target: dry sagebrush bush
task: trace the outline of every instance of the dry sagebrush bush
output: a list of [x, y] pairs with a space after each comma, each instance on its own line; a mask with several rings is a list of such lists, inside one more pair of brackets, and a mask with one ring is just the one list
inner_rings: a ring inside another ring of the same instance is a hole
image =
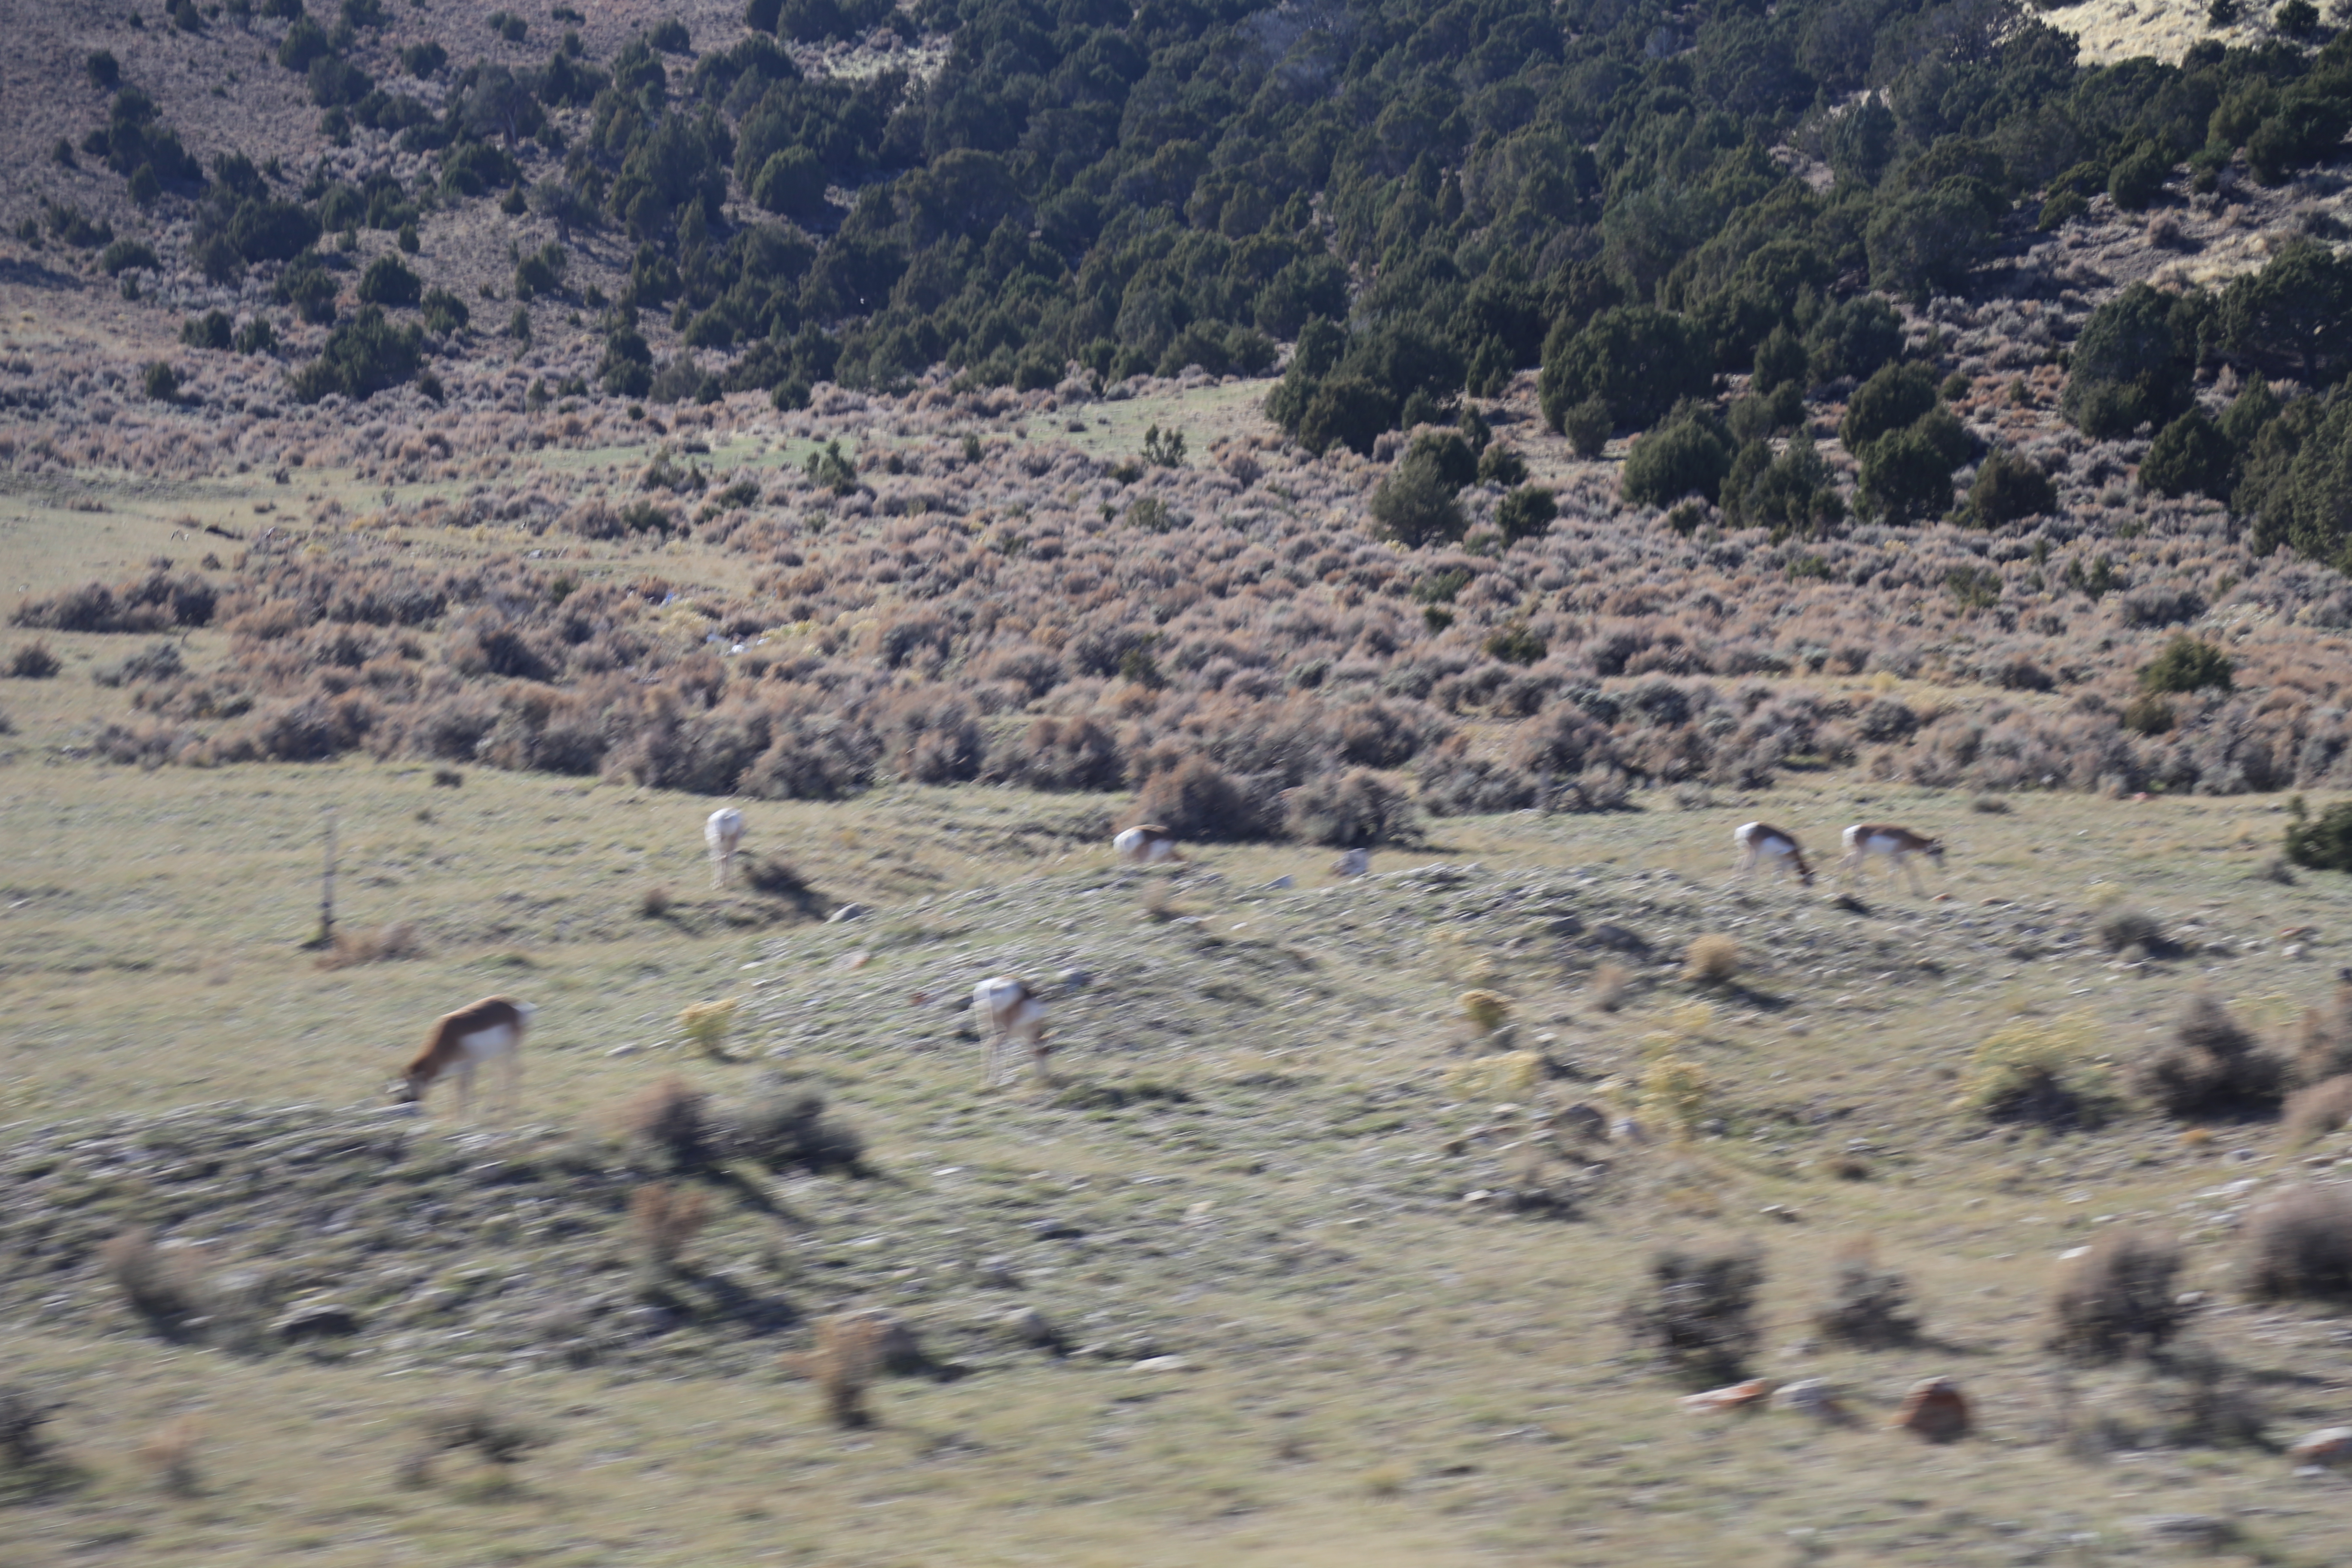
[[714, 1154], [711, 1125], [707, 1114], [708, 1096], [674, 1074], [634, 1095], [620, 1110], [620, 1121], [624, 1131], [666, 1158], [675, 1171], [692, 1172], [706, 1166]]
[[137, 1460], [153, 1474], [159, 1486], [166, 1492], [180, 1497], [194, 1496], [201, 1489], [195, 1456], [203, 1435], [203, 1423], [193, 1415], [182, 1415], [150, 1432], [136, 1450]]
[[853, 1175], [865, 1173], [863, 1140], [854, 1129], [829, 1115], [825, 1100], [814, 1090], [795, 1089], [777, 1075], [769, 1075], [741, 1100], [722, 1106], [711, 1114], [716, 1142], [728, 1157], [749, 1160], [770, 1171], [802, 1169], [819, 1173], [837, 1171]]
[[2340, 1301], [2352, 1300], [2352, 1194], [2340, 1188], [2305, 1186], [2290, 1189], [2248, 1218], [2245, 1276], [2248, 1292], [2258, 1300], [2299, 1298]]
[[680, 1027], [688, 1041], [705, 1057], [716, 1061], [728, 1062], [734, 1059], [727, 1054], [727, 1040], [740, 1005], [740, 998], [729, 997], [715, 1001], [691, 1004], [682, 1011], [679, 1020]]
[[884, 1363], [887, 1324], [874, 1313], [843, 1313], [822, 1318], [815, 1326], [815, 1347], [809, 1360], [809, 1372], [820, 1393], [828, 1419], [844, 1428], [863, 1428], [875, 1421], [866, 1396]]
[[2180, 1250], [2174, 1241], [2145, 1231], [2116, 1231], [2106, 1234], [2070, 1265], [2053, 1300], [2055, 1330], [2052, 1347], [2077, 1360], [2108, 1361], [2137, 1352], [2153, 1352], [2176, 1333], [2185, 1315], [2173, 1285], [2181, 1265]]
[[2338, 1075], [2291, 1094], [2284, 1102], [2282, 1123], [2291, 1146], [2302, 1146], [2352, 1123], [2352, 1075]]
[[166, 1248], [156, 1245], [150, 1231], [138, 1227], [112, 1237], [100, 1247], [101, 1268], [130, 1307], [157, 1331], [172, 1337], [184, 1331], [189, 1321], [203, 1313], [202, 1255], [193, 1247]]
[[702, 1230], [709, 1217], [708, 1196], [699, 1189], [655, 1184], [637, 1187], [632, 1194], [630, 1206], [631, 1234], [643, 1275], [655, 1281], [667, 1279], [675, 1273], [682, 1249]]
[[2278, 1104], [2287, 1073], [2286, 1064], [2240, 1026], [2218, 1000], [2201, 990], [2190, 997], [2167, 1039], [2137, 1062], [2133, 1072], [2134, 1087], [2170, 1116], [2184, 1117], [2265, 1109]]
[[2095, 1020], [2079, 1012], [2047, 1025], [2021, 1024], [1992, 1034], [1976, 1050], [1963, 1077], [1960, 1107], [1991, 1121], [2028, 1122], [2055, 1129], [2101, 1126], [2115, 1111], [2115, 1096], [2095, 1058], [2099, 1033]]
[[1641, 1102], [1644, 1112], [1660, 1124], [1673, 1127], [1680, 1137], [1689, 1138], [1706, 1117], [1712, 1088], [1705, 1069], [1697, 1063], [1683, 1057], [1664, 1055], [1653, 1061], [1644, 1070], [1641, 1081]]
[[1685, 981], [1702, 984], [1722, 985], [1733, 979], [1741, 968], [1742, 954], [1735, 939], [1718, 933], [1706, 933], [1696, 938], [1688, 948], [1682, 974]]
[[37, 641], [16, 645], [8, 657], [7, 674], [14, 679], [42, 679], [56, 677], [63, 664], [44, 642]]
[[428, 953], [422, 931], [415, 922], [400, 921], [372, 932], [337, 931], [328, 951], [320, 954], [316, 963], [319, 968], [332, 971], [374, 963], [418, 959]]
[[1509, 1016], [1509, 1000], [1496, 992], [1477, 988], [1463, 994], [1458, 1005], [1465, 1018], [1482, 1035], [1492, 1035], [1504, 1026]]
[[1763, 1331], [1755, 1318], [1755, 1307], [1765, 1279], [1763, 1253], [1752, 1244], [1711, 1251], [1661, 1250], [1651, 1258], [1649, 1289], [1628, 1303], [1621, 1319], [1629, 1334], [1679, 1373], [1704, 1384], [1738, 1378]]
[[1901, 1273], [1877, 1268], [1872, 1247], [1866, 1241], [1843, 1247], [1833, 1268], [1831, 1299], [1814, 1314], [1814, 1328], [1827, 1339], [1865, 1349], [1896, 1348], [1916, 1342], [1919, 1329], [1918, 1316], [1909, 1301], [1907, 1282]]
[[1633, 972], [1624, 964], [1612, 960], [1599, 964], [1594, 971], [1590, 984], [1594, 1005], [1608, 1012], [1618, 1011], [1627, 1000], [1633, 979]]

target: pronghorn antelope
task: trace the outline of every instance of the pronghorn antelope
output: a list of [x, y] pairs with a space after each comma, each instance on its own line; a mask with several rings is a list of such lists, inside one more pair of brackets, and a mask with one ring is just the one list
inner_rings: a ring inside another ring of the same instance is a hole
[[468, 1109], [476, 1068], [487, 1061], [501, 1062], [507, 1114], [512, 1116], [519, 1090], [520, 1045], [535, 1008], [506, 997], [488, 997], [437, 1020], [423, 1048], [391, 1089], [396, 1103], [421, 1104], [429, 1088], [445, 1075], [455, 1075], [461, 1115]]
[[1770, 857], [1775, 869], [1792, 870], [1803, 885], [1811, 887], [1814, 877], [1797, 841], [1788, 832], [1761, 822], [1750, 822], [1735, 829], [1735, 840], [1743, 851], [1737, 873], [1743, 877], [1752, 873], [1761, 857]]
[[744, 830], [744, 818], [740, 811], [731, 807], [723, 807], [712, 813], [706, 822], [705, 837], [712, 865], [713, 889], [723, 889], [726, 885], [732, 861], [738, 850]]
[[1146, 824], [1129, 827], [1115, 836], [1112, 846], [1118, 859], [1127, 864], [1146, 866], [1184, 859], [1177, 850], [1175, 835], [1164, 826]]
[[1890, 879], [1898, 869], [1907, 873], [1914, 893], [1924, 893], [1912, 856], [1925, 856], [1941, 868], [1946, 849], [1940, 841], [1926, 837], [1897, 826], [1876, 824], [1858, 824], [1846, 828], [1842, 838], [1846, 851], [1842, 866], [1844, 873], [1860, 873], [1872, 855], [1885, 856], [1890, 862]]
[[1014, 1037], [1025, 1039], [1037, 1075], [1043, 1079], [1050, 1047], [1045, 1044], [1045, 1009], [1038, 994], [1026, 981], [1001, 975], [980, 982], [973, 992], [973, 1006], [982, 1016], [990, 1037], [986, 1080], [992, 1087], [1002, 1079], [1001, 1058], [1008, 1055]]

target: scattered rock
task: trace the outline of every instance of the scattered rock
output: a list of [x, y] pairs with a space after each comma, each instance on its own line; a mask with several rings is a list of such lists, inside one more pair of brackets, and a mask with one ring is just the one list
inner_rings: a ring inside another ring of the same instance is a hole
[[604, 1054], [609, 1058], [619, 1058], [636, 1054], [642, 1047], [635, 1043], [624, 1043], [608, 1049]]
[[982, 1258], [975, 1268], [975, 1278], [982, 1286], [998, 1289], [1019, 1289], [1021, 1281], [1008, 1258], [1000, 1256]]
[[1355, 877], [1368, 874], [1370, 868], [1369, 849], [1360, 847], [1348, 849], [1333, 863], [1332, 871], [1340, 877]]
[[1759, 1405], [1772, 1394], [1773, 1384], [1766, 1379], [1748, 1379], [1738, 1384], [1685, 1396], [1679, 1403], [1685, 1412], [1696, 1414], [1711, 1414]]
[[1644, 957], [1650, 952], [1650, 944], [1636, 932], [1619, 925], [1604, 922], [1591, 928], [1591, 941], [1593, 945], [1605, 949]]
[[1829, 1422], [1843, 1421], [1846, 1413], [1835, 1394], [1832, 1385], [1825, 1379], [1810, 1378], [1790, 1382], [1774, 1392], [1770, 1402], [1772, 1409], [1798, 1413]]
[[1164, 1353], [1134, 1362], [1129, 1368], [1130, 1372], [1153, 1373], [1183, 1373], [1194, 1370], [1193, 1364], [1184, 1357]]
[[1759, 1212], [1761, 1215], [1776, 1219], [1783, 1223], [1793, 1224], [1801, 1222], [1801, 1215], [1796, 1210], [1785, 1205], [1773, 1204], [1765, 1205]]
[[827, 918], [827, 923], [841, 923], [860, 919], [868, 912], [865, 907], [853, 902], [842, 906], [832, 912]]
[[1059, 977], [1059, 984], [1065, 994], [1074, 994], [1087, 988], [1091, 983], [1091, 973], [1083, 968], [1072, 968], [1063, 971]]
[[1084, 1227], [1066, 1219], [1050, 1218], [1034, 1223], [1031, 1228], [1034, 1237], [1043, 1240], [1081, 1239], [1087, 1233]]
[[273, 1337], [289, 1343], [317, 1337], [354, 1335], [361, 1330], [361, 1319], [349, 1306], [331, 1300], [320, 1300], [297, 1303], [270, 1323], [269, 1331]]
[[1648, 1143], [1650, 1140], [1643, 1126], [1634, 1118], [1629, 1115], [1617, 1118], [1611, 1125], [1611, 1137], [1612, 1142], [1639, 1145]]
[[1908, 1431], [1928, 1442], [1951, 1442], [1968, 1435], [1970, 1425], [1969, 1406], [1956, 1382], [1947, 1376], [1924, 1379], [1911, 1386], [1889, 1426]]
[[2311, 1432], [2290, 1446], [2286, 1455], [2299, 1467], [2331, 1468], [2352, 1462], [2352, 1426], [2331, 1426]]
[[1274, 879], [1265, 885], [1268, 889], [1275, 890], [1287, 889], [1295, 886], [1295, 879], [1286, 874]]

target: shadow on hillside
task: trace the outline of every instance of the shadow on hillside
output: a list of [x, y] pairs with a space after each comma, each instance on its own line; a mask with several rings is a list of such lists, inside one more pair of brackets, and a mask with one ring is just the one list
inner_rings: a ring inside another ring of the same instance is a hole
[[77, 289], [82, 280], [73, 274], [60, 271], [41, 263], [22, 258], [0, 258], [0, 284], [59, 291]]

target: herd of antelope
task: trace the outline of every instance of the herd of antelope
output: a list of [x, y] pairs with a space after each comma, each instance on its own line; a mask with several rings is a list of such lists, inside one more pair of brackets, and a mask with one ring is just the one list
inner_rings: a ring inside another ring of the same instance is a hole
[[[468, 1110], [476, 1070], [489, 1063], [500, 1069], [505, 1111], [511, 1118], [520, 1087], [520, 1049], [534, 1008], [510, 998], [489, 996], [436, 1020], [425, 1045], [390, 1090], [396, 1103], [421, 1106], [428, 1089], [446, 1077], [455, 1082], [461, 1116]], [[1026, 1045], [1032, 1066], [1042, 1079], [1048, 1055], [1044, 997], [1029, 982], [1012, 976], [992, 976], [976, 985], [970, 1006], [982, 1021], [987, 1046], [986, 1081], [992, 1087], [1002, 1081], [1009, 1064], [1017, 1075], [1017, 1041]], [[1857, 824], [1843, 830], [1843, 874], [1859, 874], [1874, 856], [1888, 861], [1888, 875], [1906, 874], [1915, 893], [1923, 893], [1915, 860], [1923, 857], [1941, 868], [1946, 848], [1940, 841], [1890, 824]], [[1760, 820], [1739, 826], [1733, 834], [1740, 853], [1736, 874], [1745, 879], [1763, 864], [1811, 886], [1815, 875], [1794, 835]], [[1111, 842], [1119, 863], [1143, 867], [1184, 862], [1174, 832], [1160, 824], [1140, 824], [1121, 830]], [[725, 806], [708, 816], [704, 832], [715, 889], [728, 886], [746, 822], [740, 810]], [[1348, 849], [1331, 869], [1343, 878], [1370, 872], [1370, 850]]]

